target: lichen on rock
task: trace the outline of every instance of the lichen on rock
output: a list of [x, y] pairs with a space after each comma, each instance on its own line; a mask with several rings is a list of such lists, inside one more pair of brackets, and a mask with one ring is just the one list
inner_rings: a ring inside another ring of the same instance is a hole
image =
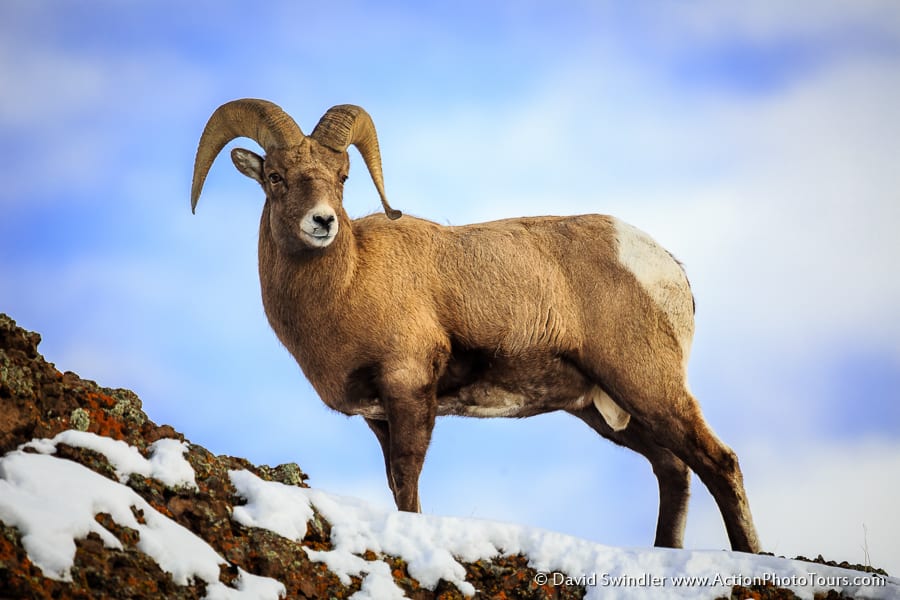
[[87, 431], [90, 425], [90, 418], [88, 412], [80, 407], [73, 410], [70, 417], [70, 422], [73, 428], [79, 431]]

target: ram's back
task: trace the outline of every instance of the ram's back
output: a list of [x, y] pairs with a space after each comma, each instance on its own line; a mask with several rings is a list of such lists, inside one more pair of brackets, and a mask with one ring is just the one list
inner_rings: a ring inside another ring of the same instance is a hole
[[664, 249], [643, 232], [609, 215], [516, 218], [462, 226], [445, 226], [408, 216], [390, 223], [380, 214], [358, 221], [358, 238], [386, 245], [377, 253], [396, 266], [390, 287], [398, 291], [410, 285], [409, 293], [428, 294], [442, 326], [459, 342], [467, 346], [487, 349], [499, 355], [514, 355], [537, 348], [558, 352], [576, 351], [585, 343], [585, 335], [605, 335], [613, 328], [622, 327], [621, 318], [644, 319], [650, 312], [669, 324], [684, 350], [693, 333], [693, 301], [688, 281], [680, 264]]

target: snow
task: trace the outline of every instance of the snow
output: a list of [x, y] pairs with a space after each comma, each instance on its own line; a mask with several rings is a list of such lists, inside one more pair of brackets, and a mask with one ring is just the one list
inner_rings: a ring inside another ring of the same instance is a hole
[[[247, 504], [234, 507], [233, 518], [244, 526], [265, 528], [294, 541], [302, 540], [316, 511], [331, 524], [331, 551], [305, 549], [311, 560], [323, 563], [347, 585], [354, 576], [362, 579], [361, 589], [352, 596], [354, 600], [398, 600], [406, 596], [395, 583], [388, 563], [362, 557], [367, 550], [404, 559], [410, 575], [431, 590], [443, 579], [471, 597], [477, 590], [467, 580], [462, 563], [521, 553], [526, 555], [540, 585], [583, 584], [589, 600], [601, 598], [639, 599], [660, 597], [662, 587], [667, 598], [707, 599], [729, 594], [732, 586], [762, 581], [793, 589], [801, 598], [812, 598], [815, 592], [835, 588], [856, 598], [900, 599], [900, 580], [797, 561], [732, 552], [646, 548], [615, 548], [545, 530], [482, 520], [419, 515], [378, 508], [358, 499], [340, 497], [318, 490], [265, 481], [247, 470], [232, 470], [228, 477]], [[34, 440], [0, 458], [0, 520], [20, 531], [25, 551], [48, 578], [70, 581], [77, 540], [95, 532], [108, 548], [121, 548], [121, 543], [94, 518], [99, 513], [108, 513], [116, 523], [139, 531], [138, 547], [183, 585], [196, 578], [206, 581], [208, 600], [267, 600], [282, 597], [286, 592], [282, 583], [240, 570], [233, 588], [219, 582], [219, 566], [227, 562], [205, 541], [157, 511], [124, 483], [133, 472], [156, 479], [168, 486], [196, 488], [195, 474], [183, 455], [188, 445], [177, 440], [159, 440], [151, 446], [149, 459], [126, 443], [84, 432], [66, 431], [51, 439]], [[119, 481], [106, 478], [77, 463], [53, 455], [59, 443], [95, 450], [107, 457]]]
[[249, 573], [238, 567], [238, 576], [235, 582], [237, 588], [230, 588], [219, 582], [207, 586], [207, 593], [206, 600], [265, 600], [284, 597], [286, 591], [284, 585], [280, 582], [271, 578], [262, 577]]
[[[537, 583], [580, 583], [587, 586], [587, 598], [657, 598], [664, 586], [666, 597], [700, 599], [729, 595], [733, 585], [750, 585], [756, 579], [793, 589], [801, 598], [812, 598], [815, 592], [835, 588], [858, 598], [900, 598], [900, 580], [891, 577], [885, 580], [854, 571], [786, 559], [732, 552], [677, 550], [652, 548], [628, 549], [615, 548], [548, 531], [490, 521], [411, 514], [373, 507], [361, 500], [336, 496], [317, 490], [264, 481], [248, 471], [229, 471], [229, 475], [239, 494], [247, 500], [247, 505], [235, 508], [234, 518], [246, 526], [262, 527], [299, 542], [305, 536], [306, 528], [298, 525], [311, 519], [315, 508], [331, 525], [333, 549], [328, 551], [305, 550], [311, 559], [325, 564], [346, 584], [352, 575], [364, 578], [353, 600], [370, 600], [405, 597], [394, 582], [387, 564], [381, 561], [366, 561], [361, 555], [367, 550], [403, 558], [408, 566], [409, 574], [430, 590], [442, 579], [455, 584], [465, 595], [473, 595], [477, 590], [465, 580], [465, 571], [460, 563], [520, 553], [528, 556], [530, 566], [538, 571]], [[876, 585], [862, 585], [862, 579], [875, 580]]]
[[[306, 535], [308, 521], [314, 516], [302, 488], [264, 481], [246, 470], [228, 472], [233, 484], [248, 498], [254, 499], [245, 505], [233, 507], [232, 519], [245, 526], [266, 528], [288, 539], [299, 540]], [[292, 506], [292, 511], [281, 510], [285, 506]]]
[[123, 441], [97, 435], [92, 433], [74, 430], [65, 430], [51, 439], [34, 440], [22, 446], [46, 454], [55, 452], [57, 444], [63, 444], [95, 451], [105, 456], [116, 471], [119, 481], [125, 482], [132, 473], [155, 479], [170, 487], [185, 486], [192, 489], [197, 489], [193, 470], [183, 455], [188, 449], [186, 443], [173, 439], [161, 439], [150, 445], [151, 455], [149, 459], [143, 457], [137, 448], [130, 446]]
[[[139, 473], [154, 477], [167, 485], [196, 487], [193, 470], [182, 455], [187, 446], [176, 440], [160, 440], [151, 447], [151, 459], [144, 459], [136, 449], [122, 442], [84, 432], [66, 431], [49, 440], [35, 440], [0, 458], [0, 520], [20, 530], [23, 545], [31, 561], [49, 578], [70, 582], [76, 548], [75, 541], [95, 532], [107, 547], [121, 549], [122, 545], [115, 536], [94, 519], [98, 513], [108, 513], [117, 524], [139, 531], [137, 548], [152, 558], [181, 585], [186, 585], [195, 577], [207, 582], [207, 599], [274, 599], [285, 593], [284, 585], [274, 580], [240, 573], [236, 588], [229, 588], [219, 581], [219, 565], [228, 563], [211, 546], [190, 531], [157, 511], [129, 487], [98, 474], [78, 463], [52, 456], [58, 443], [90, 449], [104, 454], [116, 470], [120, 481], [127, 478], [130, 473]], [[25, 452], [24, 448], [36, 450], [40, 453]]]

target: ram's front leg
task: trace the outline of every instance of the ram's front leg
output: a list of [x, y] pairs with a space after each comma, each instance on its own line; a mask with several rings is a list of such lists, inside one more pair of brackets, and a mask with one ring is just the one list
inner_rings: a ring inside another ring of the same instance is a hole
[[390, 489], [395, 495], [395, 486], [393, 481], [390, 458], [390, 454], [391, 450], [390, 443], [389, 426], [387, 420], [380, 420], [365, 418], [367, 424], [374, 433], [379, 442], [384, 458], [387, 481]]
[[387, 438], [386, 465], [397, 508], [404, 511], [421, 512], [421, 505], [418, 492], [418, 482], [434, 427], [436, 414], [436, 384], [431, 369], [423, 369], [416, 365], [390, 369], [383, 374], [382, 389], [387, 421]]

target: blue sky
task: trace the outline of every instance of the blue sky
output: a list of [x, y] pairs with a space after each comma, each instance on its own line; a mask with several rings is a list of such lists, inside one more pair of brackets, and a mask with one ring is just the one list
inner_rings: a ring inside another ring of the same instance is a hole
[[[461, 224], [518, 215], [612, 213], [651, 233], [685, 263], [697, 296], [697, 329], [689, 379], [709, 421], [740, 456], [754, 515], [766, 550], [862, 561], [865, 542], [873, 562], [900, 573], [900, 522], [894, 506], [900, 470], [900, 243], [895, 232], [900, 213], [900, 9], [893, 1], [805, 2], [440, 2], [431, 4], [355, 2], [311, 3], [3, 2], [0, 16], [0, 309], [44, 336], [42, 352], [61, 369], [140, 393], [148, 414], [216, 452], [245, 456], [258, 463], [298, 462], [320, 488], [390, 504], [377, 443], [362, 422], [332, 413], [321, 404], [264, 320], [256, 270], [256, 237], [262, 195], [223, 158], [214, 164], [196, 215], [188, 208], [192, 161], [202, 127], [215, 107], [237, 97], [263, 97], [278, 103], [308, 132], [328, 106], [359, 103], [372, 114], [380, 135], [388, 196], [395, 208], [443, 223]], [[455, 419], [439, 421], [421, 484], [426, 512], [512, 520], [628, 547], [651, 543], [656, 511], [656, 486], [645, 460], [613, 446], [564, 414], [519, 421]], [[721, 521], [704, 487], [695, 481], [686, 544], [701, 549], [727, 546]], [[352, 216], [377, 211], [380, 202], [355, 154], [344, 203]]]

